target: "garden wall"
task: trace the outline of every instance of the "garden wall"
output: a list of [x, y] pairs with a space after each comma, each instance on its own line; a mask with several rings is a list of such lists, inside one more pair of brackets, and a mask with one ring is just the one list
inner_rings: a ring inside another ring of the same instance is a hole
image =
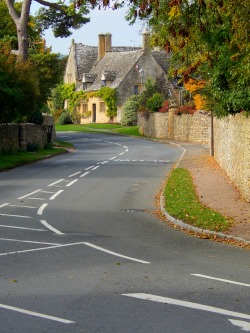
[[182, 115], [175, 115], [173, 111], [166, 113], [153, 113], [145, 114], [138, 113], [138, 124], [140, 132], [146, 136], [161, 139], [169, 139], [181, 141], [198, 143], [203, 144], [208, 144], [210, 139], [210, 118], [207, 114], [198, 113], [198, 112], [193, 115], [186, 114]]
[[13, 124], [0, 124], [0, 153], [5, 152], [13, 152], [19, 149], [23, 150], [27, 150], [27, 146], [35, 145], [43, 148], [47, 143], [55, 141], [56, 135], [53, 123], [53, 118], [48, 115], [43, 115], [43, 125], [38, 125], [29, 123]]
[[235, 114], [237, 115], [227, 117], [222, 119], [214, 119], [214, 154], [216, 159], [220, 165], [226, 172], [244, 197], [246, 199], [250, 202], [250, 117], [246, 118], [243, 114]]
[[[214, 118], [214, 155], [216, 160], [225, 171], [246, 200], [250, 202], [250, 117], [246, 118], [243, 114], [238, 114], [220, 119]], [[210, 139], [211, 117], [205, 114], [197, 113], [193, 115], [184, 115], [178, 116], [173, 113], [160, 113], [138, 114], [138, 124], [141, 134], [146, 136], [160, 139], [175, 140], [185, 142], [205, 144], [210, 144]]]

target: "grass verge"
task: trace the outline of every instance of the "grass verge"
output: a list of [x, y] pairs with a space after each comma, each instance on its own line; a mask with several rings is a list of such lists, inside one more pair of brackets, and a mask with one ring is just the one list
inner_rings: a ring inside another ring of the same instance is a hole
[[196, 193], [192, 178], [188, 170], [179, 168], [173, 170], [169, 177], [164, 191], [165, 199], [165, 208], [170, 215], [184, 222], [199, 228], [215, 231], [223, 231], [228, 230], [231, 225], [231, 221], [219, 213], [203, 205], [199, 200]]
[[0, 157], [0, 171], [2, 171], [17, 167], [18, 166], [22, 165], [36, 161], [53, 156], [64, 153], [69, 149], [73, 147], [70, 143], [65, 142], [61, 141], [58, 141], [55, 146], [49, 146], [45, 149], [32, 152], [19, 151], [14, 153], [6, 154], [1, 154]]
[[79, 125], [75, 124], [60, 125], [56, 125], [56, 131], [68, 131], [89, 132], [97, 132], [95, 133], [101, 132], [105, 132], [105, 131], [109, 133], [111, 132], [126, 135], [140, 136], [139, 131], [137, 126], [134, 126], [124, 127], [119, 124], [102, 124], [93, 123], [89, 124], [83, 124]]

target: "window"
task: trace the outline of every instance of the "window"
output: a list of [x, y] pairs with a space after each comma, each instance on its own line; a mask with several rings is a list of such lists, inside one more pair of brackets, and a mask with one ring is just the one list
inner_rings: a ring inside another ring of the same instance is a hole
[[106, 106], [104, 102], [100, 102], [99, 106], [100, 108], [100, 112], [105, 112], [106, 110]]
[[106, 86], [106, 80], [101, 80], [101, 86], [104, 87]]
[[136, 84], [138, 85], [134, 85], [134, 95], [140, 95], [143, 91], [143, 85], [141, 84]]
[[88, 112], [88, 104], [86, 103], [82, 103], [81, 105], [81, 109], [82, 113], [84, 113]]

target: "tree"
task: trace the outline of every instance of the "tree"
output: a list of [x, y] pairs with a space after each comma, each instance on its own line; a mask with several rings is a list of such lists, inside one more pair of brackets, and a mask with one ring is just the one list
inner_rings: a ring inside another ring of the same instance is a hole
[[[69, 29], [72, 28], [78, 29], [85, 23], [89, 22], [89, 19], [83, 16], [89, 12], [86, 5], [82, 4], [78, 9], [73, 2], [67, 6], [60, 1], [56, 2], [49, 2], [45, 0], [34, 0], [48, 9], [40, 9], [37, 20], [37, 25], [40, 27], [41, 31], [48, 28], [48, 27], [52, 26], [55, 36], [69, 36], [71, 33]], [[29, 44], [28, 35], [28, 28], [30, 13], [31, 4], [32, 0], [23, 0], [20, 13], [15, 6], [15, 0], [5, 0], [10, 15], [15, 24], [17, 33], [18, 45], [18, 51], [16, 52], [19, 56], [19, 59], [24, 61], [28, 59], [28, 48]]]

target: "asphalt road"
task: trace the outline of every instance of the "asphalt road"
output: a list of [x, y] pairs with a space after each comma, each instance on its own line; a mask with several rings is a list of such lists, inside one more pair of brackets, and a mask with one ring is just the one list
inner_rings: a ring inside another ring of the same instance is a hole
[[250, 331], [250, 259], [249, 250], [225, 244], [197, 238], [175, 229], [158, 218], [155, 197], [175, 162], [180, 158], [182, 151], [175, 147], [157, 142], [112, 135], [81, 133], [61, 133], [59, 138], [74, 143], [77, 151], [0, 173], [0, 333], [64, 333], [94, 333], [225, 333]]

